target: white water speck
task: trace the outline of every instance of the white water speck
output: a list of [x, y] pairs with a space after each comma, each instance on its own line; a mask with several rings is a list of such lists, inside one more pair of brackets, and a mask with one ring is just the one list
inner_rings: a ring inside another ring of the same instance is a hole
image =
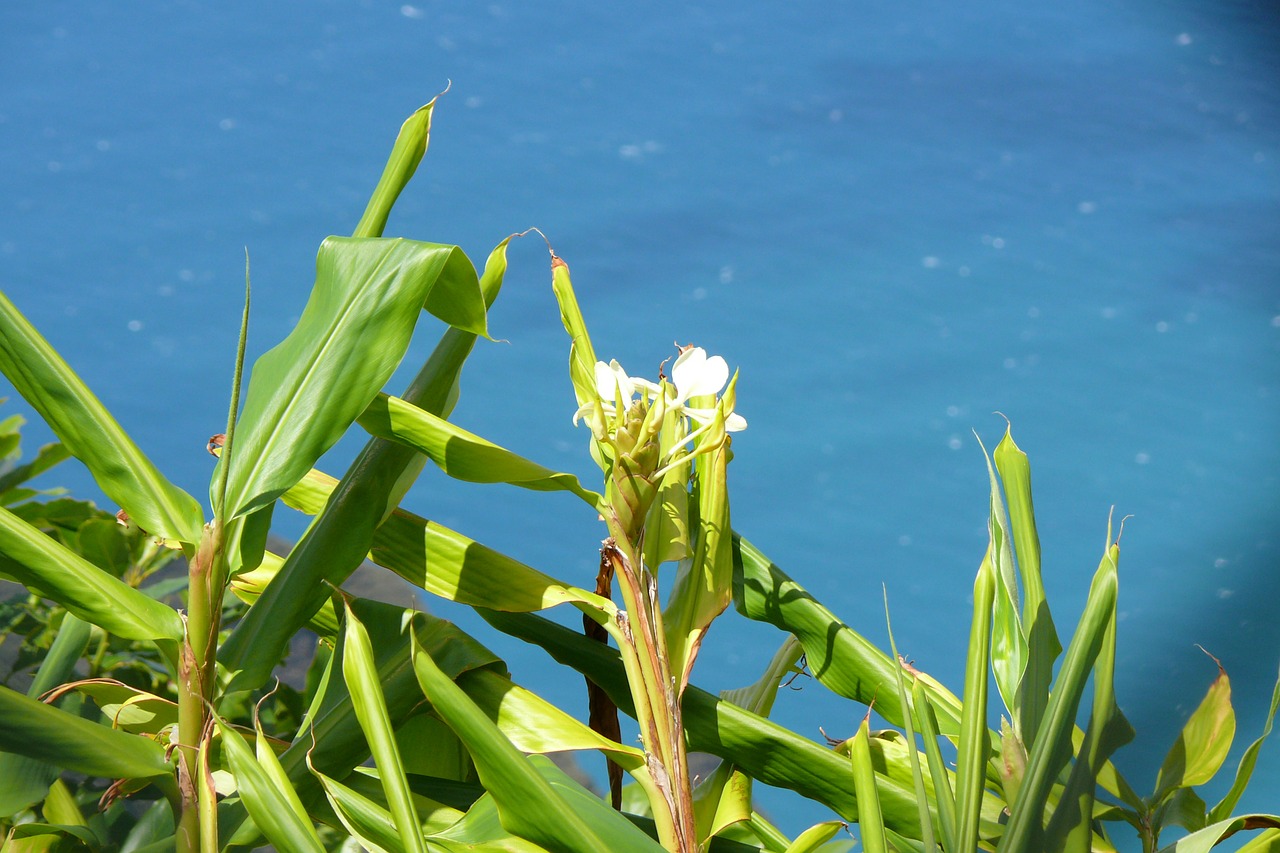
[[418, 19], [423, 17], [424, 13], [422, 9], [416, 6], [405, 4], [400, 7], [400, 11], [403, 17], [414, 19]]
[[962, 440], [958, 436], [952, 435], [948, 441], [948, 447], [954, 451], [962, 448], [963, 444]]
[[1108, 306], [1102, 308], [1100, 313], [1103, 318], [1109, 320], [1114, 319], [1117, 315], [1117, 309], [1113, 307]]
[[946, 408], [946, 412], [947, 416], [952, 417], [957, 417], [960, 413], [960, 408], [955, 405], [951, 405]]
[[929, 269], [937, 268], [940, 264], [940, 259], [937, 257], [932, 255], [923, 257], [921, 262], [923, 267]]
[[734, 278], [734, 268], [729, 265], [725, 265], [720, 268], [718, 275], [718, 279], [721, 284], [728, 284], [732, 282]]
[[691, 293], [691, 298], [696, 301], [700, 301], [706, 298], [709, 292], [703, 287], [695, 287]]
[[138, 332], [143, 328], [143, 324], [141, 321], [134, 319], [136, 320], [131, 320], [127, 323], [127, 327], [129, 331], [134, 332]]
[[1162, 333], [1169, 331], [1170, 326], [1168, 322], [1162, 320], [1157, 322], [1155, 327], [1157, 332]]
[[1189, 33], [1183, 32], [1178, 35], [1175, 40], [1179, 46], [1189, 46], [1193, 41], [1192, 37]]
[[957, 273], [960, 277], [969, 277], [971, 273], [971, 269], [967, 265], [963, 265], [958, 268]]
[[236, 128], [236, 121], [231, 118], [223, 118], [218, 123], [219, 130], [228, 131]]
[[1097, 211], [1097, 204], [1092, 201], [1081, 201], [1077, 206], [1078, 212], [1082, 214], [1091, 214]]
[[1135, 456], [1134, 460], [1137, 464], [1144, 465], [1150, 463], [1150, 455], [1145, 452], [1138, 452]]
[[897, 540], [899, 545], [905, 547], [910, 546], [912, 543], [911, 537], [907, 535], [900, 535]]
[[1213, 564], [1214, 568], [1219, 569], [1224, 568], [1228, 565], [1229, 561], [1225, 558], [1220, 557], [1215, 559]]
[[1217, 597], [1221, 600], [1225, 600], [1233, 596], [1235, 592], [1233, 589], [1222, 588], [1217, 590]]

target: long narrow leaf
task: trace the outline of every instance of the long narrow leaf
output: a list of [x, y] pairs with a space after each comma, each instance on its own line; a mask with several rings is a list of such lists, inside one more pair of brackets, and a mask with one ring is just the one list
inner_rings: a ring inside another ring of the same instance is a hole
[[1019, 686], [1017, 702], [1020, 715], [1019, 735], [1026, 744], [1033, 745], [1047, 704], [1054, 663], [1062, 649], [1045, 595], [1041, 571], [1041, 553], [1032, 500], [1031, 473], [1028, 457], [1013, 441], [1010, 426], [993, 453], [1007, 502], [1023, 595], [1021, 619], [1027, 640], [1027, 660], [1025, 672]]
[[[751, 619], [767, 622], [797, 637], [804, 647], [807, 661], [814, 676], [833, 692], [867, 705], [894, 692], [896, 662], [869, 641], [843, 623], [755, 547], [735, 533], [734, 538], [734, 606], [741, 614]], [[927, 686], [943, 736], [954, 737], [959, 733], [961, 706], [959, 699], [940, 686]], [[900, 710], [891, 704], [881, 708], [880, 713], [892, 723], [901, 725]]]
[[973, 614], [967, 654], [963, 713], [957, 759], [956, 850], [960, 853], [975, 853], [979, 838], [979, 822], [984, 791], [985, 771], [990, 749], [986, 723], [992, 617], [992, 604], [996, 594], [997, 581], [989, 550], [981, 565], [974, 584]]
[[[503, 826], [514, 834], [551, 849], [589, 853], [605, 850], [620, 851], [652, 851], [660, 848], [654, 842], [624, 822], [616, 825], [629, 827], [606, 840], [595, 833], [583, 819], [579, 810], [569, 806], [474, 704], [459, 687], [442, 672], [430, 655], [419, 649], [414, 653], [414, 664], [420, 685], [437, 713], [459, 736], [472, 754], [482, 783], [498, 804]], [[608, 806], [597, 799], [595, 809], [612, 813]]]
[[402, 125], [380, 179], [373, 192], [353, 235], [357, 237], [379, 237], [383, 235], [388, 216], [396, 200], [415, 172], [428, 147], [432, 115], [438, 96], [409, 116]]
[[[748, 776], [765, 784], [791, 789], [824, 804], [848, 820], [857, 820], [857, 797], [848, 760], [776, 724], [690, 685], [682, 698], [683, 718], [690, 751], [707, 752], [737, 764]], [[580, 671], [604, 689], [622, 712], [635, 713], [626, 678], [617, 651], [533, 614], [503, 613], [479, 610], [480, 615], [503, 632], [543, 647], [559, 662]], [[918, 814], [911, 789], [890, 779], [877, 779], [885, 825], [907, 834], [918, 834]]]
[[537, 491], [567, 491], [581, 498], [593, 508], [599, 510], [603, 500], [600, 495], [583, 487], [574, 475], [554, 471], [517, 455], [399, 398], [381, 394], [372, 401], [358, 419], [361, 426], [373, 436], [403, 443], [424, 454], [452, 477], [465, 481], [483, 483], [505, 483]]
[[100, 488], [142, 528], [153, 535], [193, 544], [199, 539], [204, 519], [196, 500], [169, 482], [140, 450], [88, 388], [4, 294], [0, 292], [0, 369], [23, 397], [38, 412], [69, 451], [87, 466]]
[[397, 744], [393, 725], [379, 681], [372, 647], [368, 633], [348, 606], [344, 615], [344, 652], [342, 667], [345, 682], [352, 697], [357, 718], [368, 742], [387, 798], [391, 814], [405, 849], [411, 853], [426, 853], [419, 819], [416, 813]]
[[[0, 755], [0, 816], [10, 815], [40, 800], [58, 774], [58, 769], [52, 765], [31, 757], [2, 751]], [[28, 697], [36, 698], [70, 678], [90, 638], [90, 624], [67, 613], [45, 658], [41, 663], [27, 692]]]
[[176, 640], [182, 637], [182, 622], [174, 610], [122, 582], [25, 522], [8, 510], [0, 507], [0, 570], [32, 589], [38, 591], [86, 621], [99, 626], [110, 633], [129, 639], [144, 640], [165, 639]]
[[850, 745], [850, 757], [858, 800], [858, 821], [863, 848], [869, 853], [887, 853], [887, 844], [884, 824], [879, 805], [875, 770], [871, 759], [868, 720], [871, 713], [868, 709]]
[[171, 773], [173, 768], [166, 762], [164, 749], [151, 740], [113, 730], [49, 706], [4, 687], [0, 687], [0, 750], [38, 758], [65, 769], [106, 778], [146, 779]]
[[997, 849], [1003, 853], [1042, 848], [1043, 814], [1053, 784], [1070, 757], [1071, 738], [1078, 705], [1115, 612], [1117, 589], [1116, 563], [1118, 559], [1118, 547], [1112, 545], [1104, 556], [1091, 584], [1089, 595], [1055, 683], [1037, 741], [1030, 751], [1026, 773], [1018, 801]]
[[1280, 816], [1267, 814], [1248, 814], [1225, 819], [1180, 839], [1176, 842], [1161, 849], [1158, 853], [1207, 853], [1223, 839], [1240, 831], [1250, 829], [1267, 829], [1271, 837], [1266, 845], [1256, 853], [1272, 853], [1275, 844], [1280, 843], [1280, 833], [1276, 833], [1275, 829], [1280, 829]]
[[290, 851], [320, 853], [325, 849], [311, 821], [296, 811], [300, 806], [296, 792], [280, 788], [279, 774], [273, 774], [261, 765], [242, 735], [233, 727], [215, 715], [214, 719], [222, 736], [223, 747], [231, 769], [236, 778], [238, 792], [259, 830], [277, 848]]
[[956, 823], [955, 814], [956, 800], [948, 771], [938, 743], [939, 737], [937, 725], [930, 702], [922, 684], [916, 679], [912, 685], [912, 696], [917, 719], [921, 730], [928, 762], [938, 816], [939, 833], [942, 837], [942, 846], [945, 851], [955, 851]]
[[909, 699], [903, 674], [902, 659], [898, 652], [892, 629], [889, 613], [887, 590], [884, 590], [885, 601], [886, 621], [891, 653], [899, 665], [896, 669], [897, 692], [909, 748], [909, 756], [912, 773], [912, 780], [919, 807], [922, 834], [921, 839], [928, 853], [935, 853], [936, 843], [931, 811], [918, 751], [916, 747], [916, 735], [913, 721], [914, 713]]

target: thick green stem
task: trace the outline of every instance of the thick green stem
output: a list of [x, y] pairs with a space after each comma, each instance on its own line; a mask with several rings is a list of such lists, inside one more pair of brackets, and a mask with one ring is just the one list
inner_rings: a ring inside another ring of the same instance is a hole
[[213, 698], [216, 639], [219, 628], [221, 597], [221, 579], [226, 573], [217, 569], [223, 558], [223, 528], [217, 521], [206, 526], [196, 552], [189, 562], [188, 609], [186, 620], [186, 635], [180, 650], [179, 667], [178, 781], [182, 804], [176, 841], [178, 853], [192, 853], [201, 849], [201, 826], [198, 791], [204, 780], [198, 769], [198, 751], [208, 720], [208, 709]]
[[[629, 680], [646, 753], [649, 757], [649, 770], [661, 794], [661, 801], [653, 804], [661, 841], [669, 850], [692, 853], [698, 848], [680, 704], [675, 690], [656, 591], [656, 581], [639, 560], [639, 550], [633, 542], [616, 539], [606, 546], [606, 556], [613, 561], [626, 612], [629, 616], [631, 649], [624, 652], [624, 659], [632, 654], [639, 681], [633, 675]], [[611, 531], [617, 524], [610, 522]]]

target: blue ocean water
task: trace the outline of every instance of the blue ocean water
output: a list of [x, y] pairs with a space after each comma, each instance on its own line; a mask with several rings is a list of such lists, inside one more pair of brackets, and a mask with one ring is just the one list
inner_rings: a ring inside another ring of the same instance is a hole
[[[1280, 28], [1269, 4], [1166, 2], [835, 4], [432, 4], [418, 2], [39, 4], [0, 10], [0, 285], [83, 376], [166, 473], [201, 496], [211, 467], [202, 445], [223, 422], [248, 247], [256, 290], [250, 349], [260, 353], [284, 336], [304, 304], [320, 239], [353, 228], [401, 119], [451, 81], [422, 170], [398, 205], [387, 233], [462, 245], [478, 262], [502, 236], [538, 225], [569, 264], [599, 352], [648, 373], [680, 343], [698, 343], [742, 370], [737, 404], [751, 425], [736, 441], [731, 477], [734, 524], [851, 626], [884, 643], [883, 583], [899, 646], [923, 669], [959, 689], [971, 581], [985, 546], [986, 470], [973, 430], [993, 447], [1008, 416], [1033, 465], [1048, 592], [1062, 633], [1073, 624], [1103, 547], [1109, 510], [1124, 517], [1118, 698], [1140, 735], [1117, 759], [1139, 790], [1149, 790], [1166, 748], [1216, 672], [1200, 643], [1231, 673], [1240, 727], [1228, 768], [1260, 730], [1280, 656], [1280, 543], [1277, 539], [1280, 414]], [[529, 237], [512, 246], [509, 281], [490, 322], [498, 343], [479, 346], [465, 378], [457, 422], [555, 468], [591, 473], [564, 370], [566, 342], [550, 295], [545, 245]], [[429, 469], [408, 499], [415, 510], [580, 584], [593, 576], [599, 527], [572, 499], [455, 484]], [[709, 635], [694, 681], [716, 690], [753, 681], [780, 637], [728, 615]], [[781, 697], [774, 716], [805, 735], [850, 733], [861, 711], [810, 683]], [[534, 690], [580, 707], [581, 684], [459, 614]], [[1280, 811], [1280, 745], [1268, 744], [1243, 809]], [[762, 789], [761, 801], [792, 834], [827, 815]], [[346, 442], [325, 463], [336, 473], [357, 444]], [[420, 363], [435, 335], [416, 340], [408, 362]]]

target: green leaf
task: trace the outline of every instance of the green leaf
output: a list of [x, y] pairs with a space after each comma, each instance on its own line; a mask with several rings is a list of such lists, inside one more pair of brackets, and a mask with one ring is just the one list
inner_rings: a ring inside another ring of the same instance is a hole
[[681, 690], [688, 681], [703, 638], [712, 621], [722, 613], [732, 600], [734, 559], [727, 486], [727, 466], [731, 453], [729, 440], [724, 437], [724, 417], [722, 408], [717, 407], [708, 441], [718, 432], [720, 446], [699, 457], [694, 474], [698, 513], [697, 537], [692, 560], [683, 565], [673, 585], [668, 605], [663, 615], [671, 671]]
[[396, 740], [394, 728], [378, 678], [377, 668], [370, 639], [364, 627], [348, 605], [344, 612], [344, 636], [342, 670], [361, 729], [364, 733], [380, 776], [393, 820], [405, 849], [411, 853], [426, 853], [420, 822], [415, 810]]
[[[598, 798], [590, 798], [591, 807], [580, 800], [571, 807], [468, 697], [461, 688], [444, 674], [425, 650], [415, 648], [414, 665], [421, 687], [437, 713], [456, 733], [471, 753], [482, 783], [497, 803], [503, 826], [511, 833], [551, 849], [589, 853], [607, 849], [614, 851], [651, 851], [660, 849], [656, 844], [618, 816]], [[602, 813], [617, 817], [609, 836], [601, 837], [583, 818], [591, 814], [598, 820], [605, 819]]]
[[[1182, 838], [1176, 842], [1161, 849], [1158, 853], [1207, 853], [1222, 840], [1231, 835], [1242, 830], [1267, 829], [1266, 835], [1270, 836], [1267, 843], [1260, 848], [1252, 848], [1258, 853], [1271, 853], [1276, 842], [1280, 840], [1280, 834], [1276, 834], [1275, 830], [1280, 827], [1280, 816], [1265, 814], [1249, 814], [1223, 820]], [[1247, 845], [1241, 852], [1251, 847]]]
[[[866, 705], [895, 692], [897, 663], [873, 644], [842, 622], [750, 543], [735, 533], [733, 537], [735, 565], [733, 594], [735, 609], [748, 618], [769, 623], [796, 636], [803, 646], [810, 669], [820, 682], [837, 694]], [[943, 736], [954, 737], [959, 733], [961, 708], [960, 700], [936, 682], [925, 684]], [[890, 722], [901, 726], [900, 708], [887, 703], [879, 712]]]
[[[236, 688], [258, 686], [266, 681], [274, 661], [282, 657], [293, 634], [329, 599], [324, 580], [338, 586], [366, 559], [376, 529], [396, 506], [424, 462], [422, 455], [400, 444], [372, 438], [354, 461], [316, 519], [290, 553], [284, 567], [219, 650], [219, 662], [237, 675], [233, 684]], [[433, 353], [403, 395], [406, 400], [436, 414], [447, 415], [456, 399], [456, 388], [463, 365], [478, 336], [453, 328], [446, 331]], [[491, 304], [500, 290], [505, 275], [507, 238], [490, 253], [480, 285], [486, 304]]]
[[570, 376], [578, 406], [598, 400], [594, 371], [597, 358], [572, 286], [568, 265], [552, 251], [551, 257], [552, 287], [559, 306], [563, 325], [571, 339], [570, 354]]
[[989, 548], [975, 579], [973, 598], [973, 613], [967, 653], [963, 713], [958, 748], [956, 779], [956, 840], [958, 853], [976, 853], [979, 838], [979, 827], [985, 777], [985, 769], [990, 751], [988, 730], [986, 724], [990, 645], [992, 636], [992, 606], [998, 583]]
[[[1106, 622], [1104, 637], [1093, 670], [1093, 706], [1085, 737], [1076, 753], [1076, 759], [1046, 830], [1046, 843], [1051, 850], [1062, 850], [1068, 853], [1088, 853], [1094, 849], [1094, 836], [1091, 824], [1095, 813], [1095, 792], [1099, 777], [1107, 765], [1110, 756], [1119, 748], [1133, 739], [1135, 732], [1116, 704], [1114, 683], [1116, 650], [1116, 616], [1114, 605]], [[1119, 549], [1114, 545], [1108, 552], [1108, 557], [1114, 568], [1118, 569]], [[1203, 825], [1204, 809], [1201, 803], [1199, 821]]]
[[[846, 827], [842, 821], [827, 821], [810, 827], [804, 831], [785, 849], [785, 853], [816, 853], [822, 850], [825, 844]], [[864, 849], [872, 850], [864, 844]], [[881, 828], [881, 835], [883, 838], [883, 828]]]
[[1009, 518], [1023, 592], [1021, 620], [1027, 641], [1027, 659], [1025, 671], [1018, 687], [1017, 704], [1020, 715], [1018, 733], [1026, 744], [1034, 744], [1047, 701], [1053, 674], [1053, 665], [1062, 649], [1045, 595], [1041, 572], [1041, 554], [1032, 498], [1030, 464], [1027, 456], [1012, 439], [1010, 425], [993, 453], [1008, 505]]
[[23, 397], [38, 412], [70, 453], [85, 463], [101, 490], [127, 512], [133, 521], [149, 533], [160, 537], [194, 544], [199, 539], [204, 519], [196, 500], [166, 480], [73, 371], [28, 322], [4, 294], [0, 292], [0, 369]]
[[[682, 710], [689, 750], [707, 752], [737, 764], [746, 775], [761, 783], [792, 790], [826, 805], [846, 820], [857, 820], [857, 800], [849, 761], [776, 724], [690, 685], [683, 695]], [[503, 632], [543, 647], [560, 663], [578, 670], [600, 686], [623, 713], [634, 715], [634, 705], [617, 651], [536, 615], [477, 610], [484, 619]], [[912, 790], [891, 779], [877, 779], [885, 826], [918, 837], [918, 814]]]
[[1013, 853], [1043, 847], [1043, 814], [1053, 785], [1070, 758], [1075, 719], [1080, 700], [1110, 627], [1114, 623], [1117, 592], [1117, 571], [1118, 547], [1112, 544], [1104, 555], [1092, 581], [1085, 607], [1069, 645], [1051, 695], [1037, 740], [1030, 752], [1026, 774], [1019, 798], [997, 849], [1001, 853]]
[[316, 285], [297, 325], [284, 341], [255, 361], [250, 380], [232, 459], [222, 459], [220, 464], [231, 464], [227, 484], [228, 520], [266, 506], [305, 475], [319, 457], [332, 446], [379, 391], [401, 361], [422, 307], [450, 324], [476, 334], [485, 334], [485, 306], [474, 269], [459, 248], [399, 239], [329, 237], [318, 253]]
[[[56, 767], [32, 757], [0, 751], [0, 816], [11, 815], [40, 800], [58, 775]], [[27, 692], [28, 698], [37, 698], [73, 675], [75, 666], [84, 652], [91, 634], [89, 623], [67, 613], [45, 658], [41, 663]]]
[[379, 394], [358, 418], [361, 426], [373, 436], [402, 443], [424, 454], [454, 479], [480, 483], [505, 483], [537, 491], [567, 491], [578, 496], [598, 511], [602, 505], [602, 496], [583, 487], [574, 475], [554, 471], [517, 455], [399, 398]]
[[333, 809], [348, 832], [357, 839], [363, 848], [374, 852], [401, 853], [405, 847], [391, 814], [387, 809], [353, 789], [312, 768], [312, 772], [320, 782]]
[[863, 848], [869, 853], [888, 853], [884, 822], [880, 811], [875, 772], [870, 753], [868, 720], [870, 715], [869, 709], [851, 742], [849, 752], [858, 800], [858, 820]]
[[175, 702], [125, 684], [117, 680], [103, 678], [83, 680], [66, 686], [67, 688], [91, 697], [113, 727], [134, 733], [157, 733], [167, 726], [178, 723], [178, 706]]
[[1210, 811], [1207, 819], [1211, 822], [1217, 822], [1226, 818], [1235, 807], [1250, 781], [1260, 748], [1270, 734], [1280, 701], [1280, 678], [1278, 678], [1274, 687], [1269, 711], [1264, 724], [1263, 732], [1246, 750], [1240, 761], [1234, 781], [1227, 795]]
[[545, 609], [569, 601], [587, 612], [611, 618], [617, 607], [609, 600], [581, 588], [570, 586], [437, 523], [397, 510], [376, 532], [370, 558], [416, 586], [443, 598], [465, 604], [497, 610], [525, 612]]
[[354, 232], [355, 237], [379, 237], [383, 234], [388, 216], [396, 200], [415, 172], [427, 149], [433, 109], [438, 96], [409, 116], [402, 125], [381, 177]]
[[939, 833], [942, 837], [943, 849], [947, 851], [955, 850], [956, 820], [955, 816], [956, 802], [950, 776], [938, 743], [939, 737], [936, 720], [929, 700], [921, 681], [917, 677], [912, 684], [912, 697], [917, 721], [920, 727], [926, 753], [938, 816]]
[[0, 750], [38, 758], [65, 769], [100, 777], [142, 779], [165, 775], [171, 772], [162, 747], [147, 739], [107, 728], [49, 706], [0, 686]]
[[258, 829], [277, 848], [289, 851], [309, 851], [321, 853], [324, 849], [314, 826], [304, 813], [300, 814], [301, 806], [297, 793], [288, 785], [281, 787], [280, 774], [271, 772], [261, 764], [244, 738], [238, 731], [215, 714], [214, 719], [222, 736], [223, 746], [230, 768], [236, 777], [237, 791]]
[[[899, 665], [895, 668], [897, 693], [907, 741], [910, 746], [907, 751], [911, 770], [911, 776], [920, 814], [921, 836], [925, 849], [932, 853], [936, 847], [934, 820], [930, 810], [930, 800], [927, 794], [926, 785], [916, 744], [916, 736], [913, 721], [915, 715], [909, 699], [903, 674], [903, 659], [898, 651], [892, 630], [886, 587], [882, 587], [885, 604], [886, 624], [890, 645], [890, 652]], [[938, 799], [935, 793], [934, 802]]]
[[30, 462], [11, 469], [0, 476], [0, 503], [7, 505], [16, 502], [13, 492], [18, 487], [72, 457], [65, 446], [59, 443], [52, 443], [43, 446], [38, 450], [36, 458]]
[[1231, 704], [1230, 680], [1219, 662], [1218, 675], [1199, 705], [1184, 725], [1177, 741], [1166, 756], [1158, 775], [1153, 801], [1158, 803], [1178, 788], [1198, 786], [1210, 781], [1226, 759], [1235, 733], [1235, 716]]
[[1012, 718], [1015, 731], [1021, 732], [1021, 710], [1018, 698], [1018, 691], [1027, 663], [1027, 645], [1019, 612], [1019, 597], [1009, 525], [993, 463], [982, 445], [990, 482], [990, 502], [989, 529], [991, 544], [989, 555], [997, 583], [992, 618], [991, 663], [999, 693]]
[[81, 618], [121, 637], [139, 640], [166, 639], [179, 640], [183, 634], [181, 621], [176, 612], [117, 579], [20, 519], [7, 509], [0, 508], [0, 571], [53, 600]]

